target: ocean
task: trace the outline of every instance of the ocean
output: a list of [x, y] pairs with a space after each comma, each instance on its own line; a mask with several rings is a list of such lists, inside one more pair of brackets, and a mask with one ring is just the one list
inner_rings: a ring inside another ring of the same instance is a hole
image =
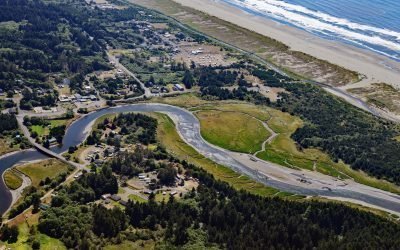
[[278, 0], [222, 0], [225, 2], [248, 12], [266, 17], [285, 24], [293, 26], [330, 40], [337, 40], [349, 44], [355, 45], [386, 56], [396, 61], [400, 61], [400, 0], [286, 0], [282, 1]]

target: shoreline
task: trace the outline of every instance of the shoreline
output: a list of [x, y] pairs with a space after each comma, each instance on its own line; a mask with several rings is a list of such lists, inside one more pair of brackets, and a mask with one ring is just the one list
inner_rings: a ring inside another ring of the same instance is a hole
[[357, 83], [367, 85], [371, 83], [385, 82], [400, 90], [400, 63], [383, 56], [361, 48], [335, 41], [327, 40], [297, 28], [286, 25], [259, 15], [254, 15], [219, 0], [171, 0], [177, 3], [218, 18], [238, 26], [276, 40], [290, 47], [291, 51], [299, 51], [310, 55], [316, 58], [330, 62], [344, 68], [357, 72], [366, 78], [361, 80]]
[[[5, 212], [4, 211], [3, 215], [6, 215], [13, 207], [16, 203], [22, 196], [23, 191], [32, 184], [31, 178], [23, 173], [17, 169], [16, 169], [17, 167], [35, 163], [43, 161], [44, 160], [33, 160], [35, 161], [23, 162], [15, 165], [10, 168], [6, 169], [2, 174], [2, 180], [5, 186], [11, 194], [11, 202], [9, 206]], [[20, 187], [14, 190], [10, 189], [6, 184], [4, 178], [4, 174], [14, 168], [17, 170], [20, 175], [21, 179], [22, 179], [22, 183]]]
[[[392, 211], [392, 213], [400, 213], [400, 200], [399, 195], [386, 191], [354, 182], [350, 180], [341, 182], [323, 174], [304, 170], [296, 170], [288, 168], [266, 161], [260, 159], [255, 162], [251, 160], [251, 155], [237, 153], [215, 146], [204, 140], [201, 134], [199, 121], [191, 112], [185, 109], [171, 105], [155, 103], [144, 103], [140, 104], [131, 104], [116, 106], [98, 114], [91, 113], [88, 119], [81, 118], [82, 123], [74, 123], [69, 128], [66, 134], [72, 133], [79, 130], [79, 134], [75, 134], [73, 139], [82, 140], [81, 134], [87, 129], [89, 124], [94, 120], [106, 114], [110, 114], [128, 112], [158, 112], [165, 113], [174, 121], [177, 132], [181, 139], [203, 156], [221, 165], [226, 166], [234, 171], [249, 176], [250, 178], [273, 188], [297, 194], [319, 196], [339, 197], [354, 199]], [[297, 181], [300, 174], [312, 182], [307, 184]], [[330, 192], [324, 187], [331, 187]], [[76, 140], [71, 141], [76, 144]]]

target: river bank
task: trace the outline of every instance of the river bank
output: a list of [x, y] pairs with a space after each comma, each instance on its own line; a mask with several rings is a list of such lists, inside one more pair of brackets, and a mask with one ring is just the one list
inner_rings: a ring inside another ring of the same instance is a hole
[[[156, 103], [148, 104], [132, 104], [104, 109], [88, 114], [72, 123], [68, 128], [61, 148], [52, 148], [52, 150], [60, 152], [69, 147], [78, 145], [83, 142], [87, 135], [88, 128], [95, 120], [104, 115], [126, 112], [159, 112], [167, 114], [175, 121], [176, 128], [183, 140], [201, 154], [219, 164], [226, 166], [239, 173], [247, 176], [265, 185], [284, 191], [296, 194], [308, 196], [320, 196], [340, 200], [341, 198], [350, 199], [359, 204], [368, 204], [379, 207], [385, 211], [400, 215], [400, 196], [351, 181], [344, 182], [320, 173], [286, 168], [273, 163], [260, 160], [253, 161], [251, 155], [236, 153], [212, 145], [203, 139], [200, 132], [200, 124], [198, 119], [190, 112], [184, 109], [174, 106]], [[22, 151], [17, 154], [10, 155], [7, 161], [1, 160], [3, 170], [9, 168], [19, 162], [36, 160], [40, 157], [47, 157], [36, 151]], [[2, 213], [8, 208], [11, 201], [6, 197], [1, 196]], [[10, 194], [3, 187], [0, 191], [6, 193], [10, 199]], [[308, 180], [306, 183], [299, 181], [299, 178]], [[36, 155], [23, 155], [29, 153], [36, 153]]]
[[[4, 214], [8, 213], [10, 210], [22, 196], [24, 190], [32, 184], [30, 177], [19, 171], [18, 172], [19, 176], [22, 180], [22, 183], [20, 187], [14, 190], [9, 189], [12, 198], [11, 203], [9, 207], [5, 212]], [[5, 182], [4, 176], [5, 172], [3, 172], [2, 177], [3, 182]], [[33, 163], [41, 161], [42, 160], [38, 160], [34, 161], [28, 163]], [[17, 166], [22, 166], [23, 164], [19, 165]], [[15, 166], [12, 168], [11, 168], [12, 170]]]
[[[18, 151], [4, 155], [0, 157], [0, 175], [3, 176], [3, 173], [8, 169], [14, 166], [22, 164], [28, 162], [40, 160], [47, 159], [48, 157], [34, 149], [30, 149], [28, 150]], [[6, 186], [2, 178], [0, 182], [0, 214], [5, 213], [9, 208], [15, 198]]]

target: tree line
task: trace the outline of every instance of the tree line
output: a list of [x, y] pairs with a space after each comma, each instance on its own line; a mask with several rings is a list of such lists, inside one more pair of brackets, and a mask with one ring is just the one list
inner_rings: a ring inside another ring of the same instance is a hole
[[[108, 242], [100, 239], [120, 239], [122, 233], [127, 238], [138, 239], [137, 230], [150, 230], [162, 236], [155, 238], [158, 246], [168, 248], [178, 248], [200, 243], [204, 248], [253, 249], [267, 249], [271, 248], [290, 249], [334, 248], [347, 249], [395, 249], [400, 243], [400, 229], [399, 225], [372, 214], [338, 204], [305, 201], [301, 202], [288, 201], [277, 198], [265, 198], [242, 191], [237, 191], [225, 183], [214, 179], [211, 175], [189, 163], [175, 159], [180, 162], [186, 171], [186, 175], [199, 180], [200, 186], [185, 195], [181, 200], [171, 199], [167, 202], [158, 203], [154, 199], [154, 195], [150, 195], [148, 203], [129, 201], [124, 210], [116, 208], [110, 210], [98, 205], [87, 205], [87, 202], [94, 200], [96, 196], [109, 191], [99, 187], [105, 185], [101, 178], [94, 178], [95, 182], [87, 182], [87, 176], [75, 182], [69, 187], [63, 187], [53, 199], [51, 208], [43, 212], [40, 218], [39, 230], [49, 236], [61, 239], [67, 247], [84, 249], [88, 249], [96, 244]], [[88, 200], [83, 198], [87, 192], [92, 192], [92, 198]], [[91, 176], [107, 175], [103, 171], [111, 171], [103, 169], [101, 174], [92, 173]], [[204, 239], [193, 236], [193, 231], [198, 237], [205, 235]], [[83, 185], [79, 189], [74, 185]], [[97, 189], [99, 193], [94, 192], [93, 188]]]

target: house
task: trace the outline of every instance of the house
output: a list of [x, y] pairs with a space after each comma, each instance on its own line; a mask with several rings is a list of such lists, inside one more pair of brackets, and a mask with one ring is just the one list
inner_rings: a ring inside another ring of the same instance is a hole
[[184, 91], [184, 89], [182, 85], [178, 84], [174, 84], [174, 87], [173, 87], [175, 91]]
[[160, 90], [156, 88], [152, 88], [151, 91], [151, 93], [156, 94], [160, 93]]
[[168, 88], [164, 87], [162, 87], [161, 90], [162, 93], [169, 93], [169, 92]]
[[252, 86], [254, 87], [249, 87], [248, 86], [247, 91], [252, 92], [260, 92], [260, 88], [257, 86]]
[[57, 139], [54, 137], [53, 137], [48, 140], [50, 144], [52, 144], [57, 143]]
[[110, 196], [110, 199], [114, 201], [120, 201], [121, 199], [121, 197], [115, 194], [114, 194]]
[[46, 210], [50, 208], [50, 206], [46, 204], [41, 203], [39, 206], [40, 209], [45, 211]]
[[64, 78], [62, 82], [64, 85], [70, 85], [70, 80], [68, 78]]
[[105, 194], [101, 196], [101, 199], [106, 200], [112, 195], [109, 194]]
[[69, 102], [72, 100], [70, 98], [65, 95], [60, 95], [58, 99], [59, 99], [60, 102]]
[[9, 108], [8, 111], [9, 114], [17, 114], [18, 112], [17, 113], [17, 108], [13, 107], [14, 108]]
[[91, 95], [89, 96], [92, 101], [96, 101], [97, 99], [98, 98], [94, 95]]
[[97, 159], [93, 162], [96, 166], [100, 166], [103, 165], [104, 161], [99, 159]]
[[148, 190], [144, 190], [144, 194], [152, 194], [153, 192], [154, 191]]
[[123, 206], [127, 206], [128, 202], [123, 200], [120, 200], [119, 203], [120, 204]]

